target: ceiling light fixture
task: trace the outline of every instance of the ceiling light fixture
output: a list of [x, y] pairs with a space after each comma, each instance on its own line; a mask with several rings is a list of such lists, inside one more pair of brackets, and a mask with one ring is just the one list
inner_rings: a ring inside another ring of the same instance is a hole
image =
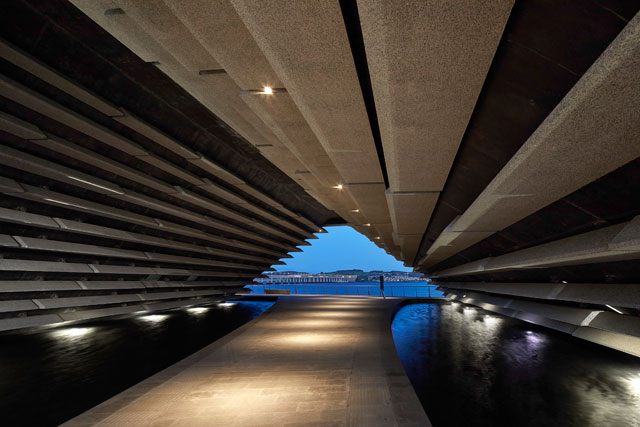
[[368, 227], [372, 225], [370, 223], [366, 223], [366, 224], [363, 225], [366, 226]]
[[201, 70], [199, 71], [199, 75], [209, 75], [222, 74], [226, 74], [226, 71], [223, 69], [204, 69], [206, 70]]
[[333, 188], [341, 190], [343, 187], [343, 185], [341, 184], [337, 184], [339, 185], [333, 186]]
[[355, 210], [351, 210], [350, 212], [357, 213], [359, 213], [359, 209], [353, 209]]
[[284, 88], [273, 88], [269, 86], [266, 86], [261, 89], [254, 89], [242, 90], [240, 91], [240, 95], [271, 95], [279, 93], [285, 93], [288, 91]]
[[110, 9], [106, 9], [104, 13], [105, 16], [124, 15], [126, 14], [124, 10], [120, 8], [114, 8]]

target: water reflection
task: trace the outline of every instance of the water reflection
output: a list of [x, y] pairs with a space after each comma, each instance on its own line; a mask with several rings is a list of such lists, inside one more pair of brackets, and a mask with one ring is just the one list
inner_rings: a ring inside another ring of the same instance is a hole
[[229, 309], [235, 306], [236, 304], [237, 303], [229, 302], [226, 302], [222, 303], [218, 303], [217, 306], [221, 308], [228, 309]]
[[138, 320], [141, 320], [145, 322], [152, 323], [158, 323], [162, 322], [170, 316], [166, 314], [151, 314], [149, 315], [145, 315], [137, 317]]
[[0, 426], [42, 426], [57, 425], [95, 405], [207, 345], [267, 310], [273, 303], [252, 301], [233, 303], [223, 306], [192, 307], [186, 310], [177, 310], [156, 314], [147, 314], [124, 319], [96, 321], [72, 326], [0, 333]]
[[90, 333], [95, 330], [95, 328], [83, 327], [69, 327], [67, 328], [61, 328], [52, 330], [51, 334], [55, 337], [63, 339], [71, 339], [71, 340], [80, 338]]
[[431, 303], [410, 305], [399, 310], [393, 322], [394, 341], [405, 368], [434, 426], [640, 426], [640, 359], [557, 332], [460, 304]]
[[209, 308], [205, 307], [190, 307], [192, 308], [188, 308], [187, 311], [192, 314], [199, 315], [207, 312]]

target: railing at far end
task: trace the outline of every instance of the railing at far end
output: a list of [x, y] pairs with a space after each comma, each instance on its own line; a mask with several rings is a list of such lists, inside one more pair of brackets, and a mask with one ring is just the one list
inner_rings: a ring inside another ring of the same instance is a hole
[[[290, 294], [305, 295], [337, 295], [382, 296], [381, 290], [379, 285], [361, 285], [346, 283], [303, 283], [301, 284], [255, 284], [245, 286], [251, 290], [251, 293], [263, 294], [269, 291], [283, 290], [284, 291], [289, 290]], [[437, 285], [424, 284], [422, 285], [404, 285], [390, 284], [384, 286], [385, 295], [391, 297], [413, 297], [444, 298], [445, 296], [442, 291], [437, 290]]]

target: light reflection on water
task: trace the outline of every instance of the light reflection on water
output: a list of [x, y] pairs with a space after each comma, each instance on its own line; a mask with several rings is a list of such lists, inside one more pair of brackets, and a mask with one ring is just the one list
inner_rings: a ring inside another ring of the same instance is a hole
[[54, 337], [65, 339], [75, 340], [73, 339], [79, 339], [95, 330], [95, 328], [81, 327], [64, 327], [60, 328], [53, 329], [51, 333]]
[[136, 319], [153, 324], [162, 322], [170, 316], [166, 314], [151, 314], [149, 315], [138, 316]]
[[95, 405], [207, 345], [267, 310], [273, 302], [237, 302], [224, 306], [192, 307], [188, 309], [141, 315], [124, 319], [95, 321], [77, 325], [0, 333], [0, 426], [42, 426], [57, 425]]
[[218, 303], [217, 306], [224, 309], [230, 309], [234, 307], [237, 303], [229, 302], [226, 302], [222, 303]]
[[407, 372], [434, 426], [599, 426], [640, 426], [640, 359], [560, 333], [517, 320], [489, 313], [479, 308], [467, 308], [462, 304], [430, 303], [405, 306], [397, 313], [392, 326], [396, 347]]

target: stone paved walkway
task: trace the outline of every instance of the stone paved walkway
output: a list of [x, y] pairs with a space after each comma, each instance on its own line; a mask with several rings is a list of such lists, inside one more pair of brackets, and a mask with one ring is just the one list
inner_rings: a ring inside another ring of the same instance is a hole
[[218, 341], [64, 424], [70, 426], [382, 426], [430, 426], [428, 419], [405, 373], [395, 350], [391, 332], [391, 317], [399, 299], [324, 297], [280, 297], [273, 309]]

